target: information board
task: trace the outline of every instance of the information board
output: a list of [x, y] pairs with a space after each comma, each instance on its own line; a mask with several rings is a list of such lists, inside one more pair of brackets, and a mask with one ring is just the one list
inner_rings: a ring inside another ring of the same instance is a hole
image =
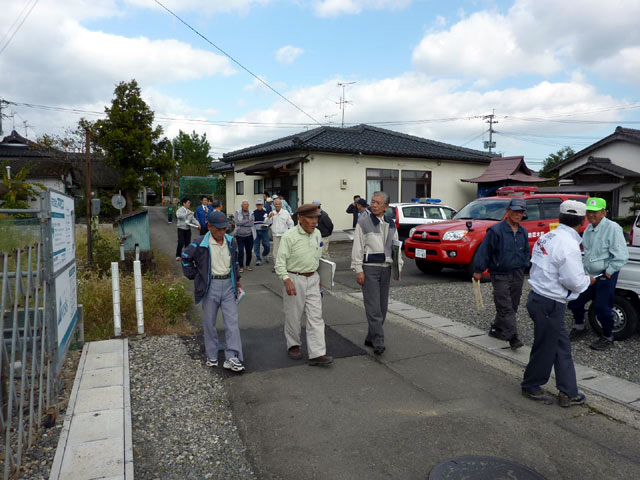
[[57, 335], [59, 352], [64, 349], [75, 326], [78, 317], [77, 300], [77, 289], [76, 266], [75, 262], [55, 278], [55, 307], [57, 326]]
[[74, 202], [72, 198], [57, 192], [50, 191], [51, 224], [52, 230], [53, 273], [56, 273], [75, 258], [74, 209]]

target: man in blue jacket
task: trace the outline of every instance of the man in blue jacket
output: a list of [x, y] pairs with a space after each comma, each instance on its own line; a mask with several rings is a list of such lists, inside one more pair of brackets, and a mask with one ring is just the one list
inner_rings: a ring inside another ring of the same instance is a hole
[[218, 336], [216, 328], [217, 311], [221, 308], [224, 325], [226, 346], [224, 368], [236, 372], [244, 371], [242, 346], [238, 322], [237, 298], [240, 287], [238, 265], [238, 247], [235, 238], [226, 233], [229, 223], [225, 214], [219, 211], [213, 211], [208, 216], [208, 233], [197, 238], [186, 247], [182, 254], [182, 266], [184, 275], [194, 282], [194, 291], [196, 304], [203, 303], [203, 320], [206, 356], [206, 365], [210, 367], [218, 367]]
[[520, 224], [526, 212], [526, 204], [523, 199], [513, 198], [507, 207], [505, 219], [489, 228], [483, 241], [475, 255], [474, 271], [473, 278], [479, 281], [485, 269], [489, 269], [492, 284], [496, 314], [495, 320], [489, 331], [490, 336], [508, 341], [512, 349], [517, 349], [524, 346], [517, 334], [517, 328], [516, 315], [520, 301], [524, 278], [524, 272], [529, 263], [530, 253], [527, 230]]
[[200, 235], [205, 235], [207, 232], [207, 216], [212, 210], [208, 203], [208, 197], [205, 195], [201, 195], [201, 205], [198, 206], [195, 211], [195, 217], [198, 222], [200, 226]]

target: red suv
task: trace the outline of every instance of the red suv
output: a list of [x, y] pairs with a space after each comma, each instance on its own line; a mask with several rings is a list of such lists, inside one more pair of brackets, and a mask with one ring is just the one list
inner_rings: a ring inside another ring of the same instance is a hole
[[[525, 200], [527, 207], [526, 215], [521, 224], [528, 232], [531, 249], [536, 240], [545, 233], [556, 228], [558, 224], [559, 206], [564, 201], [570, 199], [586, 202], [587, 195], [563, 194], [538, 194], [537, 187], [503, 187], [497, 190], [498, 196], [479, 198], [464, 206], [451, 220], [417, 227], [411, 237], [405, 241], [405, 255], [411, 259], [415, 259], [417, 267], [424, 273], [438, 273], [443, 267], [464, 269], [470, 278], [473, 273], [473, 261], [476, 250], [482, 241], [488, 228], [505, 218], [506, 207], [514, 195]], [[586, 218], [580, 233], [589, 225]]]

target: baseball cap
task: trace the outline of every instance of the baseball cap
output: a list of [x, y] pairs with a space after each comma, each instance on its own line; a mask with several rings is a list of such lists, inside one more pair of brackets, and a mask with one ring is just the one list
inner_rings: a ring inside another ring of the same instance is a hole
[[208, 214], [208, 224], [214, 227], [219, 228], [228, 228], [230, 224], [226, 216], [223, 212], [219, 211], [214, 211]]
[[356, 202], [356, 203], [366, 207], [367, 205], [367, 203], [365, 199], [361, 198]]
[[317, 200], [313, 200], [312, 203], [314, 205], [321, 206], [321, 202]]
[[601, 210], [606, 209], [606, 200], [602, 198], [596, 197], [591, 197], [587, 199], [586, 206], [586, 210], [589, 211], [597, 211]]
[[275, 200], [279, 198], [280, 197], [276, 194], [272, 196], [272, 199]]
[[526, 211], [526, 204], [524, 200], [519, 198], [512, 198], [510, 202], [507, 208], [508, 208], [513, 211]]
[[269, 196], [268, 196], [266, 200], [268, 201], [266, 202], [273, 202], [273, 198]]
[[264, 200], [260, 198], [258, 198], [255, 203], [257, 204], [255, 205], [262, 205], [264, 204]]
[[585, 204], [581, 202], [574, 200], [566, 200], [560, 205], [559, 212], [562, 214], [566, 214], [578, 216], [585, 216], [587, 208]]
[[320, 210], [317, 205], [311, 204], [303, 204], [297, 208], [296, 213], [300, 216], [313, 217], [320, 216]]

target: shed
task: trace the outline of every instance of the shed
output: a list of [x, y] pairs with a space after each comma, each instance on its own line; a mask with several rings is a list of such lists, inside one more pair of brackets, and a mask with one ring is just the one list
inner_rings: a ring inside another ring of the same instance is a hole
[[149, 228], [148, 210], [141, 209], [124, 215], [117, 220], [120, 237], [126, 237], [123, 243], [125, 251], [134, 251], [137, 244], [141, 251], [151, 250]]

